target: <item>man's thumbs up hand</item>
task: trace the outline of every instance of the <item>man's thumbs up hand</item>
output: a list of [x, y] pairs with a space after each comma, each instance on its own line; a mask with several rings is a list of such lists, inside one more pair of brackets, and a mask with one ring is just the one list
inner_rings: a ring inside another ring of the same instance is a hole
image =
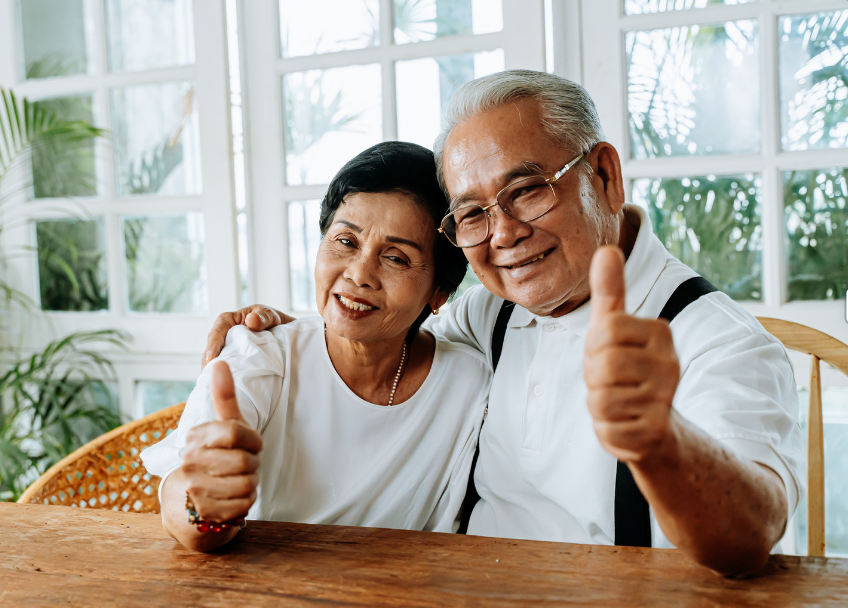
[[263, 444], [261, 434], [249, 426], [242, 415], [238, 405], [231, 371], [225, 362], [217, 362], [212, 369], [211, 396], [217, 420], [194, 427], [188, 434], [182, 470], [188, 482], [188, 491], [200, 516], [208, 521], [223, 522], [234, 520], [245, 516], [257, 498], [259, 455]]
[[669, 438], [672, 402], [679, 379], [680, 370], [668, 324], [663, 320], [636, 318], [625, 312], [626, 293], [623, 255], [617, 247], [605, 246], [595, 252], [590, 269], [591, 321], [585, 344], [584, 363], [584, 376], [587, 387], [587, 400], [597, 436], [603, 447], [620, 460], [634, 462], [642, 461], [657, 453]]

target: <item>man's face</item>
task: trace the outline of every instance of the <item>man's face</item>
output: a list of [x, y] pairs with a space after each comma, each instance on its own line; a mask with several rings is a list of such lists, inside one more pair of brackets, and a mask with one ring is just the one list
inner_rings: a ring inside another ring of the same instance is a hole
[[[491, 208], [489, 238], [478, 246], [463, 249], [472, 268], [485, 287], [498, 296], [516, 303], [539, 315], [560, 315], [574, 309], [589, 297], [588, 274], [592, 255], [601, 244], [617, 243], [618, 231], [616, 216], [621, 207], [616, 201], [609, 201], [603, 180], [597, 173], [592, 177], [578, 164], [553, 185], [557, 202], [545, 215], [526, 224], [508, 217], [497, 207]], [[539, 166], [550, 176], [583, 151], [565, 149], [550, 140], [542, 128], [540, 110], [536, 100], [524, 99], [476, 116], [454, 128], [446, 142], [443, 159], [444, 177], [452, 202], [462, 198], [463, 204], [474, 203], [484, 206], [494, 203], [497, 192], [515, 180], [515, 175], [529, 162]], [[597, 169], [598, 155], [594, 150], [586, 159]]]

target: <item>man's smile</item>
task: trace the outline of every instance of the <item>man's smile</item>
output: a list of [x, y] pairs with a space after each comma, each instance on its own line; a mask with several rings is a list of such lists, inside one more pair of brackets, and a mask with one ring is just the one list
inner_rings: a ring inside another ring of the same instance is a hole
[[556, 249], [552, 248], [534, 257], [520, 261], [510, 265], [496, 265], [497, 267], [509, 269], [511, 270], [516, 268], [520, 268], [541, 260], [546, 257]]

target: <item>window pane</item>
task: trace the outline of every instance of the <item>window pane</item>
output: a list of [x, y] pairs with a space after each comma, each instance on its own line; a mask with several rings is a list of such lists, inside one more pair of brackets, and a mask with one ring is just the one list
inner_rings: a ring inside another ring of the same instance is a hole
[[735, 300], [762, 300], [762, 285], [761, 177], [752, 175], [739, 176], [713, 176], [676, 179], [643, 179], [634, 181], [633, 201], [647, 210], [656, 234], [670, 252]]
[[192, 4], [191, 0], [108, 0], [107, 7], [109, 49], [109, 66], [111, 71], [131, 71], [194, 64], [194, 46]]
[[[73, 143], [62, 137], [49, 139], [42, 138], [32, 150], [33, 192], [35, 198], [70, 197], [94, 196], [97, 192], [95, 172], [95, 140], [89, 140], [82, 143]], [[57, 118], [64, 120], [82, 120], [90, 123], [94, 121], [91, 95], [78, 96], [55, 98], [41, 101], [42, 106], [49, 112], [55, 112]]]
[[782, 145], [785, 150], [800, 150], [834, 148], [844, 148], [848, 143], [848, 59], [848, 10], [810, 15], [780, 18], [780, 77], [782, 132]]
[[26, 78], [39, 78], [86, 73], [90, 71], [89, 62], [93, 54], [91, 46], [93, 26], [90, 2], [86, 0], [20, 0], [20, 10], [23, 44], [23, 53]]
[[626, 40], [628, 61], [628, 103], [633, 157], [637, 159], [672, 156], [684, 156], [755, 152], [760, 149], [759, 40], [756, 21], [738, 21], [716, 26], [691, 26], [629, 33]]
[[51, 311], [73, 311], [84, 312], [108, 309], [108, 287], [105, 248], [105, 231], [102, 219], [89, 220], [53, 220], [36, 222], [36, 229], [41, 309]]
[[282, 57], [292, 57], [363, 48], [379, 44], [379, 0], [310, 0], [306, 2], [299, 0], [279, 0]]
[[443, 109], [458, 88], [472, 79], [504, 70], [504, 52], [499, 49], [494, 51], [396, 62], [398, 128], [399, 140], [417, 143], [431, 149], [441, 127], [441, 117]]
[[289, 258], [291, 293], [291, 307], [297, 311], [316, 311], [316, 307], [314, 274], [315, 270], [315, 262], [321, 239], [319, 226], [320, 200], [312, 200], [303, 202], [290, 202], [288, 207]]
[[167, 83], [112, 90], [113, 132], [118, 196], [145, 194], [176, 195], [201, 193], [201, 169], [197, 112], [194, 97], [194, 87], [188, 83]]
[[136, 401], [141, 404], [141, 410], [145, 416], [170, 406], [185, 402], [195, 386], [195, 382], [189, 381], [137, 381], [136, 386]]
[[204, 235], [203, 230], [203, 215], [199, 213], [190, 213], [185, 215], [132, 217], [123, 218], [123, 228], [129, 310], [136, 312], [189, 313], [205, 314], [207, 309], [206, 274], [203, 256]]
[[785, 218], [787, 234], [788, 280], [788, 300], [820, 300], [841, 299], [848, 289], [848, 187], [848, 167], [828, 170], [785, 172], [784, 177]]
[[[843, 483], [848, 475], [848, 387], [824, 387], [822, 392], [825, 471], [825, 537], [826, 541], [825, 554], [830, 557], [848, 557], [848, 518], [845, 514], [848, 503], [848, 484]], [[802, 500], [799, 504], [794, 517], [796, 553], [806, 555], [807, 514], [806, 500]], [[807, 411], [809, 395], [808, 388], [798, 390], [802, 416], [802, 428], [806, 452], [807, 436]]]
[[455, 300], [473, 286], [481, 284], [475, 273], [473, 271], [470, 266], [469, 266], [463, 279], [451, 301]]
[[381, 141], [382, 136], [381, 83], [380, 65], [374, 64], [286, 74], [283, 78], [285, 127], [286, 173], [289, 185], [328, 183], [343, 164], [365, 149]]
[[466, 34], [481, 34], [501, 31], [503, 27], [502, 0], [394, 0], [394, 32], [395, 42], [399, 44], [424, 41], [446, 36]]
[[735, 5], [744, 4], [756, 1], [757, 0], [624, 0], [625, 12], [628, 15], [695, 9], [718, 5]]

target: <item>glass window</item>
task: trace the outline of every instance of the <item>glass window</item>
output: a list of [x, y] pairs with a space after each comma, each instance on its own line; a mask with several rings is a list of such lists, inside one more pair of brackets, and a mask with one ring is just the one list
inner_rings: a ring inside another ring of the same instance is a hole
[[394, 41], [399, 44], [424, 41], [447, 36], [467, 34], [481, 34], [501, 31], [503, 27], [502, 0], [394, 0]]
[[413, 142], [431, 148], [440, 130], [442, 111], [458, 88], [472, 79], [504, 70], [504, 55], [501, 49], [488, 52], [428, 58], [397, 62], [396, 67], [398, 134], [400, 140]]
[[824, 300], [841, 299], [848, 289], [848, 167], [827, 170], [809, 171], [792, 171], [784, 173], [784, 196], [788, 266], [788, 300]]
[[204, 237], [202, 213], [189, 213], [184, 215], [168, 216], [124, 217], [123, 222], [124, 250], [129, 311], [138, 312], [179, 313], [205, 314], [207, 310], [206, 275], [203, 254]]
[[755, 0], [624, 0], [625, 12], [627, 15], [696, 9], [719, 5], [735, 5], [744, 4], [757, 1]]
[[[83, 197], [97, 194], [97, 187], [95, 171], [95, 143], [92, 139], [81, 143], [70, 141], [66, 138], [58, 137], [50, 139], [42, 139], [32, 149], [32, 164], [33, 194], [35, 198], [74, 197]], [[81, 95], [48, 99], [40, 102], [47, 112], [54, 113], [60, 120], [82, 120], [92, 124], [94, 121], [92, 95]]]
[[379, 0], [310, 0], [306, 2], [299, 0], [279, 0], [282, 57], [293, 57], [357, 49], [379, 44]]
[[288, 185], [317, 184], [328, 183], [339, 169], [355, 155], [382, 140], [381, 70], [379, 64], [372, 64], [286, 74], [283, 79], [285, 128], [286, 172]]
[[291, 304], [293, 309], [299, 311], [316, 311], [315, 288], [314, 275], [316, 258], [321, 239], [319, 226], [320, 200], [288, 203], [289, 262], [290, 268]]
[[88, 220], [58, 220], [40, 221], [36, 223], [36, 233], [38, 256], [39, 289], [41, 308], [48, 311], [69, 311], [84, 312], [108, 309], [108, 288], [105, 249], [105, 231], [102, 219]]
[[140, 404], [140, 408], [144, 416], [151, 414], [170, 406], [185, 402], [195, 386], [195, 382], [191, 381], [137, 381], [136, 386], [136, 402]]
[[779, 21], [780, 47], [780, 82], [782, 141], [783, 149], [792, 151], [813, 149], [844, 148], [848, 143], [848, 56], [848, 10], [810, 15], [783, 17]]
[[[825, 470], [825, 537], [826, 541], [825, 554], [829, 557], [848, 557], [848, 520], [845, 516], [845, 509], [848, 502], [848, 484], [843, 483], [848, 475], [848, 387], [823, 387], [822, 393]], [[806, 500], [802, 500], [799, 504], [794, 517], [796, 553], [806, 554], [806, 541], [807, 523]], [[807, 412], [809, 396], [808, 388], [799, 390], [802, 427], [806, 451], [807, 437]]]
[[762, 229], [760, 219], [762, 179], [758, 176], [747, 175], [743, 176], [716, 176], [635, 180], [632, 201], [647, 209], [655, 232], [670, 253], [695, 270], [735, 300], [762, 300]]
[[193, 86], [189, 83], [165, 83], [116, 89], [112, 91], [113, 131], [113, 144], [115, 156], [118, 196], [126, 196], [144, 194], [177, 195], [201, 194], [201, 169], [198, 121]]
[[91, 71], [93, 24], [91, 6], [89, 0], [19, 0], [25, 73], [27, 79], [83, 74]]
[[758, 26], [756, 21], [748, 20], [713, 26], [690, 26], [628, 33], [626, 39], [628, 66], [628, 103], [633, 157], [639, 159], [660, 157], [751, 153], [760, 150], [760, 87]]
[[194, 64], [194, 45], [192, 9], [192, 0], [108, 0], [107, 6], [109, 65], [111, 71], [127, 71], [144, 70]]

